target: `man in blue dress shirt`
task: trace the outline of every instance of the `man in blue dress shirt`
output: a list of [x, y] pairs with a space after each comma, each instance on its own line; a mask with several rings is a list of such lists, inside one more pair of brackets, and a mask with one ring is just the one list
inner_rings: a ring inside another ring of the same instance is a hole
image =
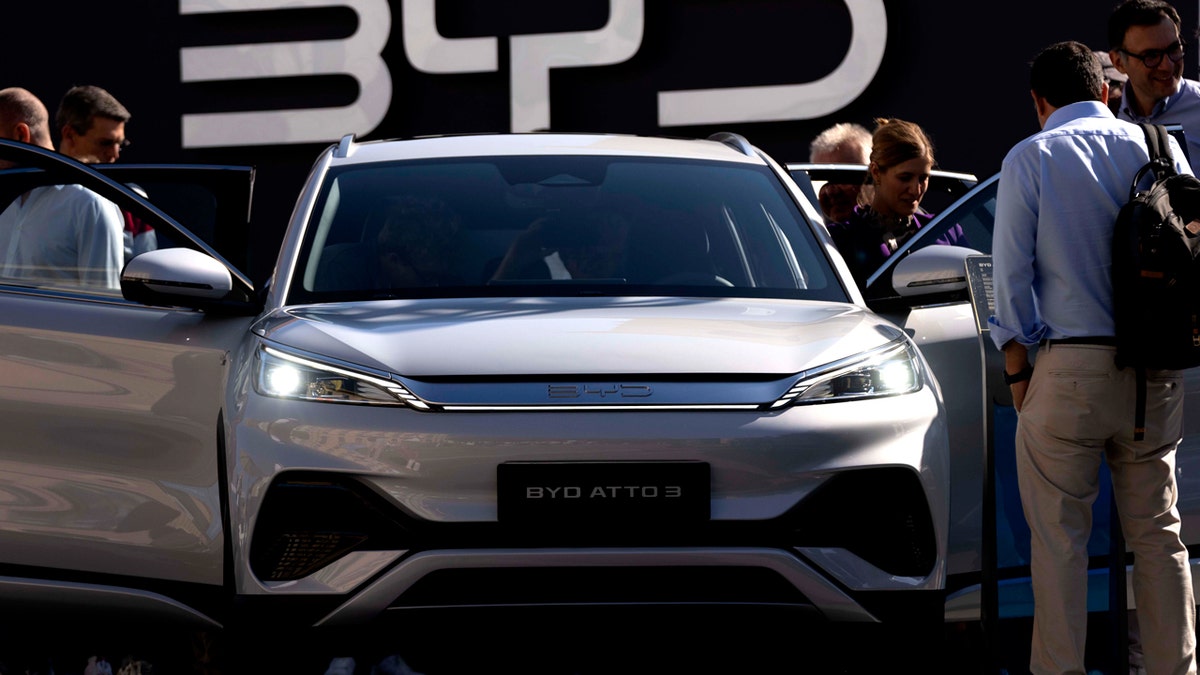
[[[989, 319], [991, 339], [1005, 353], [1005, 374], [1019, 415], [1015, 443], [1019, 490], [1031, 537], [1031, 571], [1035, 604], [1030, 666], [1033, 675], [1083, 673], [1087, 622], [1087, 543], [1091, 530], [1091, 506], [1098, 494], [1100, 461], [1108, 461], [1123, 532], [1135, 556], [1133, 585], [1147, 673], [1195, 673], [1195, 608], [1187, 552], [1180, 539], [1180, 518], [1176, 503], [1175, 448], [1182, 434], [1182, 375], [1177, 371], [1148, 371], [1145, 440], [1134, 441], [1135, 377], [1133, 369], [1116, 368], [1110, 270], [1114, 223], [1134, 175], [1149, 159], [1141, 127], [1115, 119], [1107, 104], [1108, 91], [1099, 60], [1087, 46], [1068, 41], [1043, 49], [1031, 67], [1031, 90], [1042, 131], [1016, 144], [1004, 159], [998, 189], [993, 252], [995, 314]], [[1180, 173], [1192, 172], [1173, 138], [1172, 149]], [[1036, 369], [1028, 363], [1030, 349], [1037, 344]]]
[[1200, 82], [1183, 78], [1186, 41], [1181, 38], [1181, 19], [1175, 7], [1161, 0], [1128, 0], [1117, 7], [1110, 16], [1108, 24], [1109, 53], [1113, 66], [1129, 78], [1122, 88], [1118, 113], [1118, 118], [1136, 122], [1182, 125], [1187, 141], [1186, 151], [1190, 161], [1200, 161]]

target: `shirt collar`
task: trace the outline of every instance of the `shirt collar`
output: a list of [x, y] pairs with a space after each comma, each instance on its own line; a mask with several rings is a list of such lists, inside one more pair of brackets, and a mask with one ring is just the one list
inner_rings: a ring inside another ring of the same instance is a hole
[[1099, 101], [1092, 100], [1073, 103], [1061, 107], [1054, 111], [1047, 119], [1043, 129], [1047, 130], [1058, 127], [1078, 119], [1090, 117], [1101, 117], [1114, 118], [1113, 113], [1105, 104]]
[[1165, 112], [1170, 105], [1181, 97], [1184, 89], [1182, 78], [1174, 93], [1159, 101], [1152, 107], [1149, 115], [1144, 116], [1137, 113], [1131, 106], [1131, 98], [1126, 95], [1125, 89], [1132, 89], [1127, 81], [1122, 86], [1121, 103], [1120, 107], [1123, 114], [1129, 119], [1137, 121], [1149, 121]]

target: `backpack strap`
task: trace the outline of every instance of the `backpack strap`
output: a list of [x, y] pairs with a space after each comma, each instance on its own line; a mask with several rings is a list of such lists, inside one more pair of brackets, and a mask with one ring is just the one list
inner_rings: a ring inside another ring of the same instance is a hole
[[[1153, 171], [1155, 181], [1162, 180], [1176, 174], [1168, 133], [1163, 125], [1140, 123], [1145, 136], [1150, 161], [1136, 173], [1129, 197], [1132, 199], [1141, 180], [1147, 170]], [[1146, 371], [1144, 367], [1138, 365], [1135, 369], [1135, 405], [1134, 440], [1144, 440], [1145, 430], [1147, 388]]]
[[1169, 134], [1164, 126], [1145, 123], [1139, 124], [1143, 131], [1150, 160], [1138, 170], [1133, 178], [1129, 193], [1129, 198], [1131, 202], [1138, 193], [1138, 188], [1147, 172], [1153, 172], [1155, 182], [1176, 174], [1173, 157], [1169, 141]]
[[1169, 141], [1170, 137], [1165, 127], [1159, 124], [1140, 123], [1145, 135], [1150, 161], [1152, 165], [1156, 180], [1160, 180], [1175, 174], [1174, 167], [1174, 160]]

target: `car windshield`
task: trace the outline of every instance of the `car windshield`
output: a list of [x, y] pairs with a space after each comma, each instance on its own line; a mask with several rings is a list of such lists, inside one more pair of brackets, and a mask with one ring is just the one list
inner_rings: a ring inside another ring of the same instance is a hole
[[638, 157], [520, 156], [462, 158], [353, 165], [329, 172], [319, 193], [289, 291], [289, 303], [333, 302], [384, 298], [555, 295], [670, 295], [795, 298], [843, 301], [848, 300], [813, 231], [770, 168], [736, 163]]

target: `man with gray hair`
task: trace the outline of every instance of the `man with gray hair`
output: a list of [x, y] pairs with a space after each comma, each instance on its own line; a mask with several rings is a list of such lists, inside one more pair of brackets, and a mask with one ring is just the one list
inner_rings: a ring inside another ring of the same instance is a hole
[[868, 164], [872, 147], [872, 134], [866, 127], [855, 123], [838, 123], [824, 130], [810, 142], [810, 163], [831, 163]]
[[[821, 132], [810, 142], [810, 163], [869, 164], [873, 144], [872, 133], [862, 125], [851, 123], [838, 123]], [[859, 203], [862, 183], [837, 183], [827, 182], [819, 190], [818, 199], [820, 207], [827, 221], [838, 223], [847, 221], [853, 214], [854, 207]]]

